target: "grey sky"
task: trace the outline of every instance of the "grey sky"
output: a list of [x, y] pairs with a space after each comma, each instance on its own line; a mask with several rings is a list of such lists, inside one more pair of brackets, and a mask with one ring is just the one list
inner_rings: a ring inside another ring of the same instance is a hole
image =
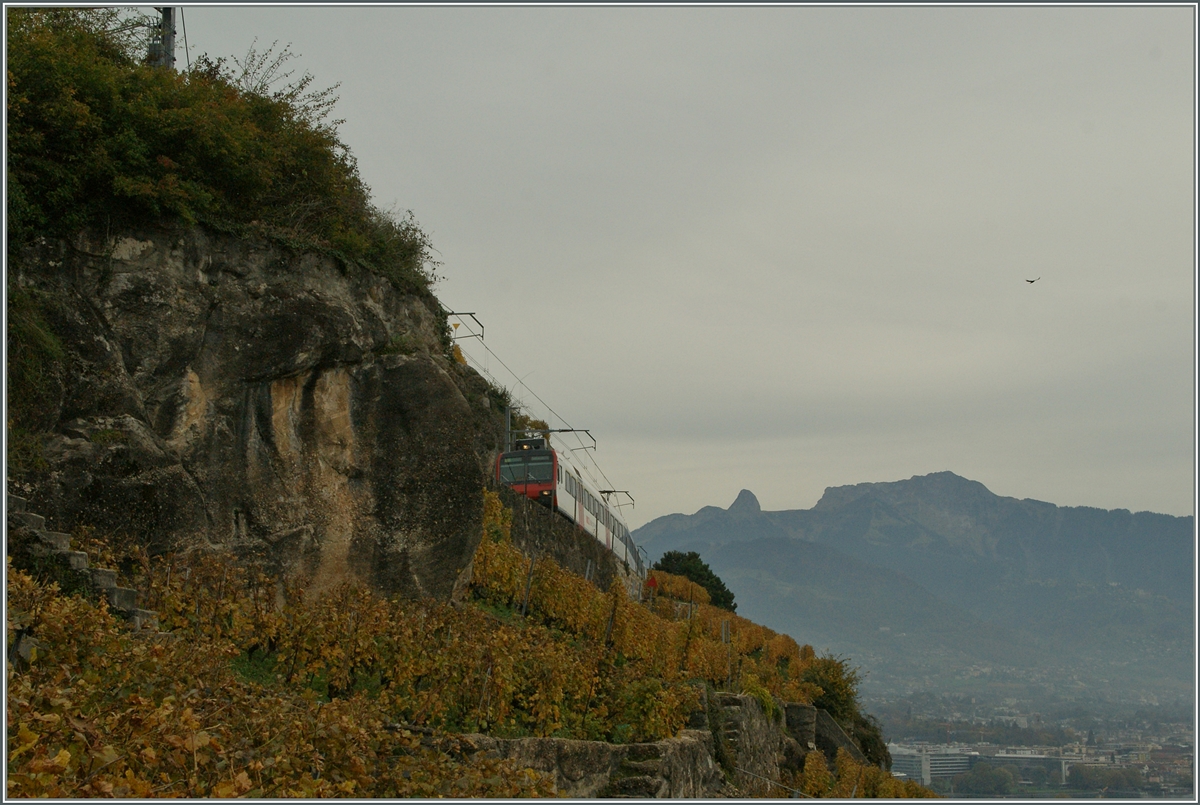
[[[341, 132], [381, 205], [413, 210], [445, 261], [438, 296], [452, 310], [473, 311], [486, 324], [487, 345], [537, 394], [575, 427], [591, 428], [606, 477], [638, 499], [629, 524], [709, 505], [728, 506], [743, 486], [754, 490], [765, 509], [809, 508], [829, 486], [952, 470], [1001, 494], [1078, 505], [1191, 514], [1195, 484], [1194, 17], [1193, 8], [683, 8], [195, 7], [183, 12], [191, 55], [243, 56], [252, 42], [288, 44], [321, 87], [340, 82]], [[471, 340], [462, 347], [506, 386], [516, 380]], [[546, 413], [531, 393], [517, 389], [535, 416]]]

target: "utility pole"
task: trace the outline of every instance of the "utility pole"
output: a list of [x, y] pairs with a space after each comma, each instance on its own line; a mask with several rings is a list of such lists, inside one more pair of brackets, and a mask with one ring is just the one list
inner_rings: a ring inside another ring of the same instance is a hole
[[155, 7], [161, 13], [161, 22], [158, 34], [150, 43], [149, 52], [149, 60], [152, 65], [174, 70], [175, 66], [175, 38], [174, 7]]

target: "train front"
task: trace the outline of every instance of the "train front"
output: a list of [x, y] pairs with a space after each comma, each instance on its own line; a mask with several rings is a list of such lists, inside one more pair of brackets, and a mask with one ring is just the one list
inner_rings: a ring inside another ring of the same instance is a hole
[[557, 474], [557, 458], [555, 452], [547, 446], [545, 439], [524, 439], [516, 441], [515, 450], [503, 453], [497, 458], [497, 479], [527, 497], [551, 508], [555, 506], [555, 482]]

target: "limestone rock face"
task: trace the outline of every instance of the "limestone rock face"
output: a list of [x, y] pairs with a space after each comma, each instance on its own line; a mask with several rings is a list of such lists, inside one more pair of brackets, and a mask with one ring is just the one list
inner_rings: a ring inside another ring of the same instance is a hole
[[491, 412], [483, 379], [447, 358], [436, 299], [400, 293], [385, 278], [326, 256], [290, 253], [272, 245], [193, 229], [134, 232], [108, 239], [82, 236], [74, 243], [45, 243], [12, 261], [9, 280], [38, 291], [65, 352], [61, 405], [44, 451], [49, 470], [31, 477], [25, 494], [63, 532], [84, 525], [143, 538], [154, 553], [215, 545], [265, 557], [315, 591], [345, 581], [367, 582], [384, 592], [446, 599], [461, 585], [479, 536], [484, 462], [503, 434], [502, 412]]

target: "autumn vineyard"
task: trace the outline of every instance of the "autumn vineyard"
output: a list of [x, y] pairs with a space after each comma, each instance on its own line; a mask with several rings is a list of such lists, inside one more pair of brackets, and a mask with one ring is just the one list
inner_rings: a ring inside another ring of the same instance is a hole
[[[8, 797], [487, 797], [554, 796], [551, 780], [475, 751], [468, 734], [563, 737], [619, 742], [650, 741], [674, 735], [698, 703], [698, 684], [750, 693], [771, 710], [779, 701], [854, 700], [855, 675], [838, 659], [816, 657], [811, 648], [709, 604], [704, 589], [681, 577], [656, 573], [657, 592], [640, 604], [617, 583], [606, 593], [544, 558], [531, 563], [510, 542], [511, 514], [493, 493], [484, 492], [484, 534], [475, 557], [473, 586], [467, 601], [455, 606], [383, 598], [367, 590], [345, 586], [316, 595], [210, 552], [155, 557], [78, 535], [79, 544], [121, 570], [159, 614], [160, 633], [133, 633], [101, 603], [8, 567], [6, 636], [11, 647], [18, 630], [37, 637], [30, 661], [7, 664]], [[928, 792], [842, 755], [831, 771], [814, 751], [803, 769], [783, 782], [812, 796], [919, 796]], [[789, 795], [777, 787], [765, 795]]]

